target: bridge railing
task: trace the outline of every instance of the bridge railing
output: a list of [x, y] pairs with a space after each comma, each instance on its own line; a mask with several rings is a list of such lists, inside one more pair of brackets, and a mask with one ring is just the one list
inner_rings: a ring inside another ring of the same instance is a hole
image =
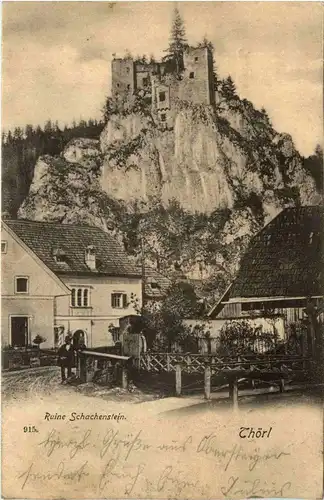
[[108, 378], [110, 374], [115, 379], [120, 379], [119, 381], [124, 389], [128, 387], [128, 365], [131, 359], [131, 356], [124, 356], [87, 350], [82, 350], [77, 353], [77, 358], [78, 374], [81, 382], [84, 383], [88, 382], [93, 379], [95, 375], [99, 372], [106, 375], [106, 382], [108, 382]]
[[149, 352], [140, 354], [139, 368], [144, 371], [153, 372], [169, 372], [176, 371], [177, 365], [181, 365], [182, 371], [189, 373], [203, 373], [206, 366], [211, 366], [213, 373], [224, 369], [239, 368], [249, 369], [256, 366], [261, 367], [267, 367], [273, 369], [280, 369], [285, 366], [292, 369], [306, 369], [309, 359], [305, 357], [296, 355], [275, 355], [257, 354], [220, 357], [215, 355], [183, 353], [152, 353]]

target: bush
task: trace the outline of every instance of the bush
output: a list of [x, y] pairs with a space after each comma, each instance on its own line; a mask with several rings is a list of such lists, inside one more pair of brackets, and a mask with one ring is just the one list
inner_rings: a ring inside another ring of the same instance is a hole
[[40, 347], [40, 344], [46, 342], [47, 339], [46, 338], [41, 336], [42, 335], [36, 335], [36, 336], [33, 341], [33, 345], [34, 344], [39, 347]]
[[225, 323], [220, 332], [218, 354], [222, 356], [230, 356], [254, 354], [262, 352], [266, 352], [274, 349], [278, 341], [278, 333], [264, 332], [261, 327], [252, 326], [247, 320], [233, 320]]

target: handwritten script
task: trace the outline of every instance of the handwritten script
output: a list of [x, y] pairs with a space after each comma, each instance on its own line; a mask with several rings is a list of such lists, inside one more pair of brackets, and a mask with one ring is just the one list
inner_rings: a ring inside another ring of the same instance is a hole
[[[259, 449], [253, 443], [244, 448], [239, 442], [224, 447], [216, 432], [204, 435], [188, 435], [178, 440], [164, 438], [152, 439], [152, 433], [148, 436], [142, 428], [132, 432], [125, 432], [112, 426], [99, 433], [93, 429], [78, 429], [67, 435], [53, 428], [46, 433], [37, 444], [37, 456], [41, 459], [32, 461], [16, 476], [22, 491], [39, 485], [52, 487], [61, 486], [88, 484], [91, 479], [94, 489], [93, 494], [108, 498], [113, 490], [126, 497], [152, 496], [169, 497], [185, 497], [200, 496], [208, 499], [216, 496], [231, 497], [246, 497], [283, 496], [289, 493], [291, 482], [273, 481], [267, 482], [262, 479], [264, 467], [281, 461], [291, 454], [288, 448], [284, 450], [268, 448]], [[216, 476], [221, 477], [216, 492], [212, 480], [207, 486], [201, 475], [191, 473], [195, 464], [205, 460], [207, 468]]]

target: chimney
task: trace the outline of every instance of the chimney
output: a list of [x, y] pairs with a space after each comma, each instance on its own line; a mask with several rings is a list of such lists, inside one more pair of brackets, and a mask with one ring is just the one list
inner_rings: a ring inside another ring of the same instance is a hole
[[93, 246], [91, 245], [90, 245], [86, 248], [85, 257], [85, 262], [89, 269], [94, 270], [96, 270], [96, 261], [95, 250]]

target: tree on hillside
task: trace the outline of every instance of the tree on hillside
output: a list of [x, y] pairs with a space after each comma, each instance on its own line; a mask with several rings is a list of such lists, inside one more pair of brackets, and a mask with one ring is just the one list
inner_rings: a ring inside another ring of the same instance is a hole
[[205, 35], [201, 42], [198, 43], [197, 47], [200, 48], [207, 48], [212, 52], [214, 51], [214, 47], [212, 42], [209, 40], [208, 39], [206, 35]]
[[322, 193], [324, 189], [323, 182], [323, 150], [321, 146], [317, 144], [314, 154], [310, 155], [309, 157], [304, 159], [304, 165], [306, 169], [311, 174], [315, 181], [318, 191]]
[[167, 50], [166, 49], [167, 55], [163, 59], [166, 61], [170, 61], [174, 62], [176, 70], [177, 76], [183, 69], [183, 54], [184, 50], [188, 47], [184, 23], [179, 11], [176, 7], [174, 13], [169, 41], [169, 46]]
[[232, 80], [231, 76], [228, 76], [222, 83], [222, 93], [224, 96], [226, 98], [230, 100], [236, 98], [237, 96], [236, 87], [233, 80]]

